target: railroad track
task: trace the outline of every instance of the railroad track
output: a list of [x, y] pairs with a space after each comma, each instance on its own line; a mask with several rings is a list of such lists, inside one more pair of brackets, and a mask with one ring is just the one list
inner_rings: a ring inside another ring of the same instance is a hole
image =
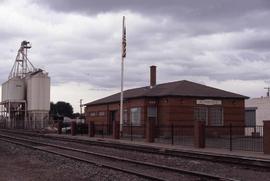
[[203, 160], [215, 162], [232, 164], [247, 167], [252, 167], [262, 169], [270, 169], [270, 161], [265, 160], [261, 159], [256, 159], [244, 157], [240, 157], [224, 155], [220, 155], [208, 154], [196, 152], [184, 151], [169, 149], [163, 149], [155, 148], [148, 146], [134, 145], [122, 143], [119, 143], [107, 142], [101, 139], [100, 141], [90, 140], [83, 140], [72, 138], [57, 137], [44, 134], [36, 133], [30, 131], [12, 130], [0, 129], [0, 131], [16, 134], [28, 135], [41, 137], [48, 138], [56, 140], [66, 141], [71, 142], [84, 144], [91, 145], [106, 147], [120, 149], [124, 150], [137, 151], [145, 153], [155, 154], [159, 155], [170, 156], [193, 159]]
[[163, 165], [156, 164], [148, 162], [145, 162], [123, 158], [106, 154], [102, 154], [98, 153], [70, 147], [62, 146], [55, 144], [46, 143], [42, 141], [35, 141], [31, 139], [21, 138], [14, 136], [0, 134], [0, 140], [27, 147], [33, 149], [39, 150], [58, 155], [68, 158], [92, 164], [102, 167], [111, 169], [134, 175], [151, 180], [165, 181], [166, 180], [181, 180], [184, 178], [189, 177], [193, 180], [213, 180], [232, 181], [236, 181], [236, 179], [220, 177], [220, 176], [199, 172], [176, 168]]

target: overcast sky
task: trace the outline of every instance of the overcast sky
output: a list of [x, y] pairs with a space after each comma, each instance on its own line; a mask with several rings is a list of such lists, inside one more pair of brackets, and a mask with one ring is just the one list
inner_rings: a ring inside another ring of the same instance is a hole
[[51, 78], [51, 100], [55, 102], [62, 100], [72, 103], [75, 111], [79, 111], [79, 99], [83, 99], [84, 103], [115, 93], [120, 89], [121, 31], [122, 16], [126, 15], [127, 33], [127, 57], [125, 61], [125, 88], [149, 85], [149, 65], [157, 65], [157, 82], [161, 83], [184, 79], [242, 94], [251, 97], [258, 97], [266, 94], [264, 87], [270, 86], [270, 0], [175, 0], [136, 0], [132, 1], [122, 0], [22, 0], [0, 0], [0, 50], [0, 81], [4, 82], [7, 78], [13, 64], [18, 49], [22, 40], [29, 40], [33, 44], [28, 55], [30, 60], [35, 66], [47, 70]]

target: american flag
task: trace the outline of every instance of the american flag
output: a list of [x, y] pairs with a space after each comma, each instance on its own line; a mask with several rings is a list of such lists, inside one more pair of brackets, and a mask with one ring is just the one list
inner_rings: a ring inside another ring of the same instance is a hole
[[122, 43], [122, 57], [125, 58], [126, 56], [126, 44], [127, 46], [126, 37], [126, 31], [125, 20], [125, 16], [123, 16], [123, 28]]

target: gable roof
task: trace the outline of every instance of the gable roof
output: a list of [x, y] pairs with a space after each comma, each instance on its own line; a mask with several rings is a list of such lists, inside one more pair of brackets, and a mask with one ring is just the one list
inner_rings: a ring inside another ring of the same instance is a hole
[[[181, 80], [183, 81], [168, 82], [168, 83], [159, 84], [151, 88], [149, 86], [138, 88], [131, 89], [124, 91], [124, 99], [128, 99], [144, 97], [154, 97], [175, 96], [186, 97], [209, 98], [228, 98], [243, 99], [247, 99], [248, 97], [219, 89], [192, 82], [185, 80]], [[93, 101], [84, 105], [94, 105], [118, 102], [120, 101], [120, 93], [118, 93], [107, 97]]]

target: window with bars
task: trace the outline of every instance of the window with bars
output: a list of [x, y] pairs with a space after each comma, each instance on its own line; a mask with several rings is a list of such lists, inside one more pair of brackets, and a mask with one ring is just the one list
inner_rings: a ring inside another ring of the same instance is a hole
[[209, 110], [209, 121], [211, 122], [207, 123], [211, 126], [222, 126], [223, 124], [223, 111], [221, 107], [210, 107]]
[[194, 110], [194, 117], [195, 121], [205, 121], [206, 125], [211, 126], [222, 126], [223, 124], [223, 111], [222, 107], [208, 107], [204, 106], [206, 107], [195, 107]]
[[195, 107], [194, 112], [194, 117], [195, 121], [205, 121], [207, 125], [208, 119], [208, 111], [207, 107]]
[[137, 107], [136, 108], [132, 108], [130, 109], [130, 113], [131, 123], [134, 125], [140, 125], [141, 123], [141, 108]]

